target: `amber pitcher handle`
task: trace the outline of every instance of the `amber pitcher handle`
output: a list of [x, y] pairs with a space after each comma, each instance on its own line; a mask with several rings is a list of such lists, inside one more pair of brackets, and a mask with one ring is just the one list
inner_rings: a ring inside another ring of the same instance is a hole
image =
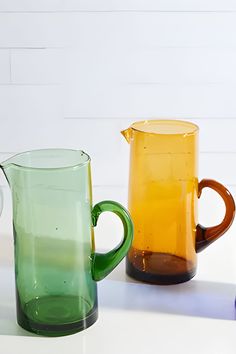
[[224, 218], [222, 222], [216, 226], [208, 227], [207, 228], [199, 224], [197, 225], [196, 234], [196, 252], [199, 252], [203, 250], [213, 242], [223, 235], [227, 231], [231, 225], [234, 219], [235, 213], [235, 203], [233, 198], [231, 194], [223, 185], [218, 182], [214, 180], [208, 179], [203, 179], [198, 186], [198, 198], [200, 198], [202, 190], [207, 187], [211, 188], [217, 192], [222, 198], [225, 204], [226, 210]]

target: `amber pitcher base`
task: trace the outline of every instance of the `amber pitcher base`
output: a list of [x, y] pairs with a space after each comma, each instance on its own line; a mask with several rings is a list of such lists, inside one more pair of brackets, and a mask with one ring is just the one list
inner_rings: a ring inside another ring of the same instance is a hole
[[196, 273], [196, 268], [191, 261], [185, 259], [172, 254], [144, 251], [136, 251], [131, 260], [127, 256], [126, 261], [126, 271], [129, 276], [137, 280], [149, 283], [152, 283], [160, 285], [168, 285], [180, 283], [185, 282], [193, 278]]

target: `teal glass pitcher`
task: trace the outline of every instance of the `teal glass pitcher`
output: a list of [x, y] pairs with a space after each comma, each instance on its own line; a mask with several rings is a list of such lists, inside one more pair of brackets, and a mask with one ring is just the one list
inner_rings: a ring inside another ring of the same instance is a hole
[[[17, 319], [19, 325], [27, 330], [41, 335], [56, 336], [70, 334], [85, 329], [94, 323], [97, 318], [97, 292], [96, 281], [101, 280], [113, 270], [126, 254], [132, 242], [133, 229], [132, 222], [128, 213], [120, 204], [112, 201], [103, 201], [92, 207], [92, 198], [90, 164], [90, 157], [83, 151], [60, 149], [46, 149], [27, 152], [16, 155], [0, 165], [11, 188], [13, 204], [13, 223], [15, 254], [15, 268]], [[124, 238], [116, 248], [105, 254], [96, 253], [92, 227], [96, 226], [99, 215], [105, 211], [115, 212], [122, 221], [124, 228]]]

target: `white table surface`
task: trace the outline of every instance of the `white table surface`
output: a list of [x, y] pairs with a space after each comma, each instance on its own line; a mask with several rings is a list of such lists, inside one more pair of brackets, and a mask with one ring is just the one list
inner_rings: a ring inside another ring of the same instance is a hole
[[0, 354], [27, 353], [43, 354], [62, 353], [118, 353], [177, 353], [236, 354], [236, 333], [234, 301], [236, 293], [235, 285], [227, 283], [203, 281], [197, 278], [187, 283], [173, 286], [159, 286], [142, 284], [133, 282], [124, 275], [123, 263], [119, 268], [109, 278], [99, 283], [98, 289], [99, 299], [99, 320], [92, 326], [86, 330], [74, 335], [58, 338], [49, 338], [39, 337], [23, 330], [15, 323], [15, 305], [14, 292], [13, 269], [9, 267], [2, 267], [0, 274], [1, 283], [0, 306]]
[[[236, 286], [236, 221], [227, 234], [206, 250], [198, 255], [198, 271], [194, 279], [183, 284], [168, 286], [149, 285], [136, 282], [126, 276], [123, 262], [104, 280], [98, 283], [99, 311], [99, 319], [94, 325], [82, 332], [65, 337], [53, 338], [40, 337], [27, 332], [22, 329], [16, 324], [12, 241], [7, 232], [4, 222], [8, 219], [3, 214], [2, 223], [4, 234], [0, 239], [0, 354], [51, 354], [56, 353], [97, 354], [142, 354], [165, 353], [218, 354], [236, 354], [236, 312], [235, 308]], [[101, 242], [102, 236], [109, 249], [114, 241], [109, 244], [109, 238], [120, 239], [117, 235], [121, 230], [112, 218], [104, 218], [96, 231], [96, 237], [102, 249], [105, 245]], [[205, 221], [219, 220], [223, 211], [222, 206], [216, 197], [211, 194], [209, 200], [205, 200], [201, 208], [200, 219]], [[109, 192], [96, 192], [95, 199], [103, 199], [114, 195], [113, 199], [122, 201], [119, 192]]]

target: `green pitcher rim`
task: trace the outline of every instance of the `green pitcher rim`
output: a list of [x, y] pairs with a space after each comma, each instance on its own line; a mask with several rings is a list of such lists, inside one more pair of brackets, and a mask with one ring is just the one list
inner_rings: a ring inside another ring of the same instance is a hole
[[[87, 153], [82, 150], [71, 149], [57, 148], [48, 148], [44, 149], [40, 149], [30, 150], [18, 153], [7, 159], [0, 164], [0, 168], [5, 169], [8, 167], [13, 166], [23, 169], [32, 170], [54, 170], [69, 169], [73, 168], [82, 167], [90, 163], [91, 159]], [[42, 160], [50, 158], [45, 165], [42, 162], [37, 165], [37, 157], [40, 157]], [[29, 162], [29, 157], [31, 157], [31, 162]]]

